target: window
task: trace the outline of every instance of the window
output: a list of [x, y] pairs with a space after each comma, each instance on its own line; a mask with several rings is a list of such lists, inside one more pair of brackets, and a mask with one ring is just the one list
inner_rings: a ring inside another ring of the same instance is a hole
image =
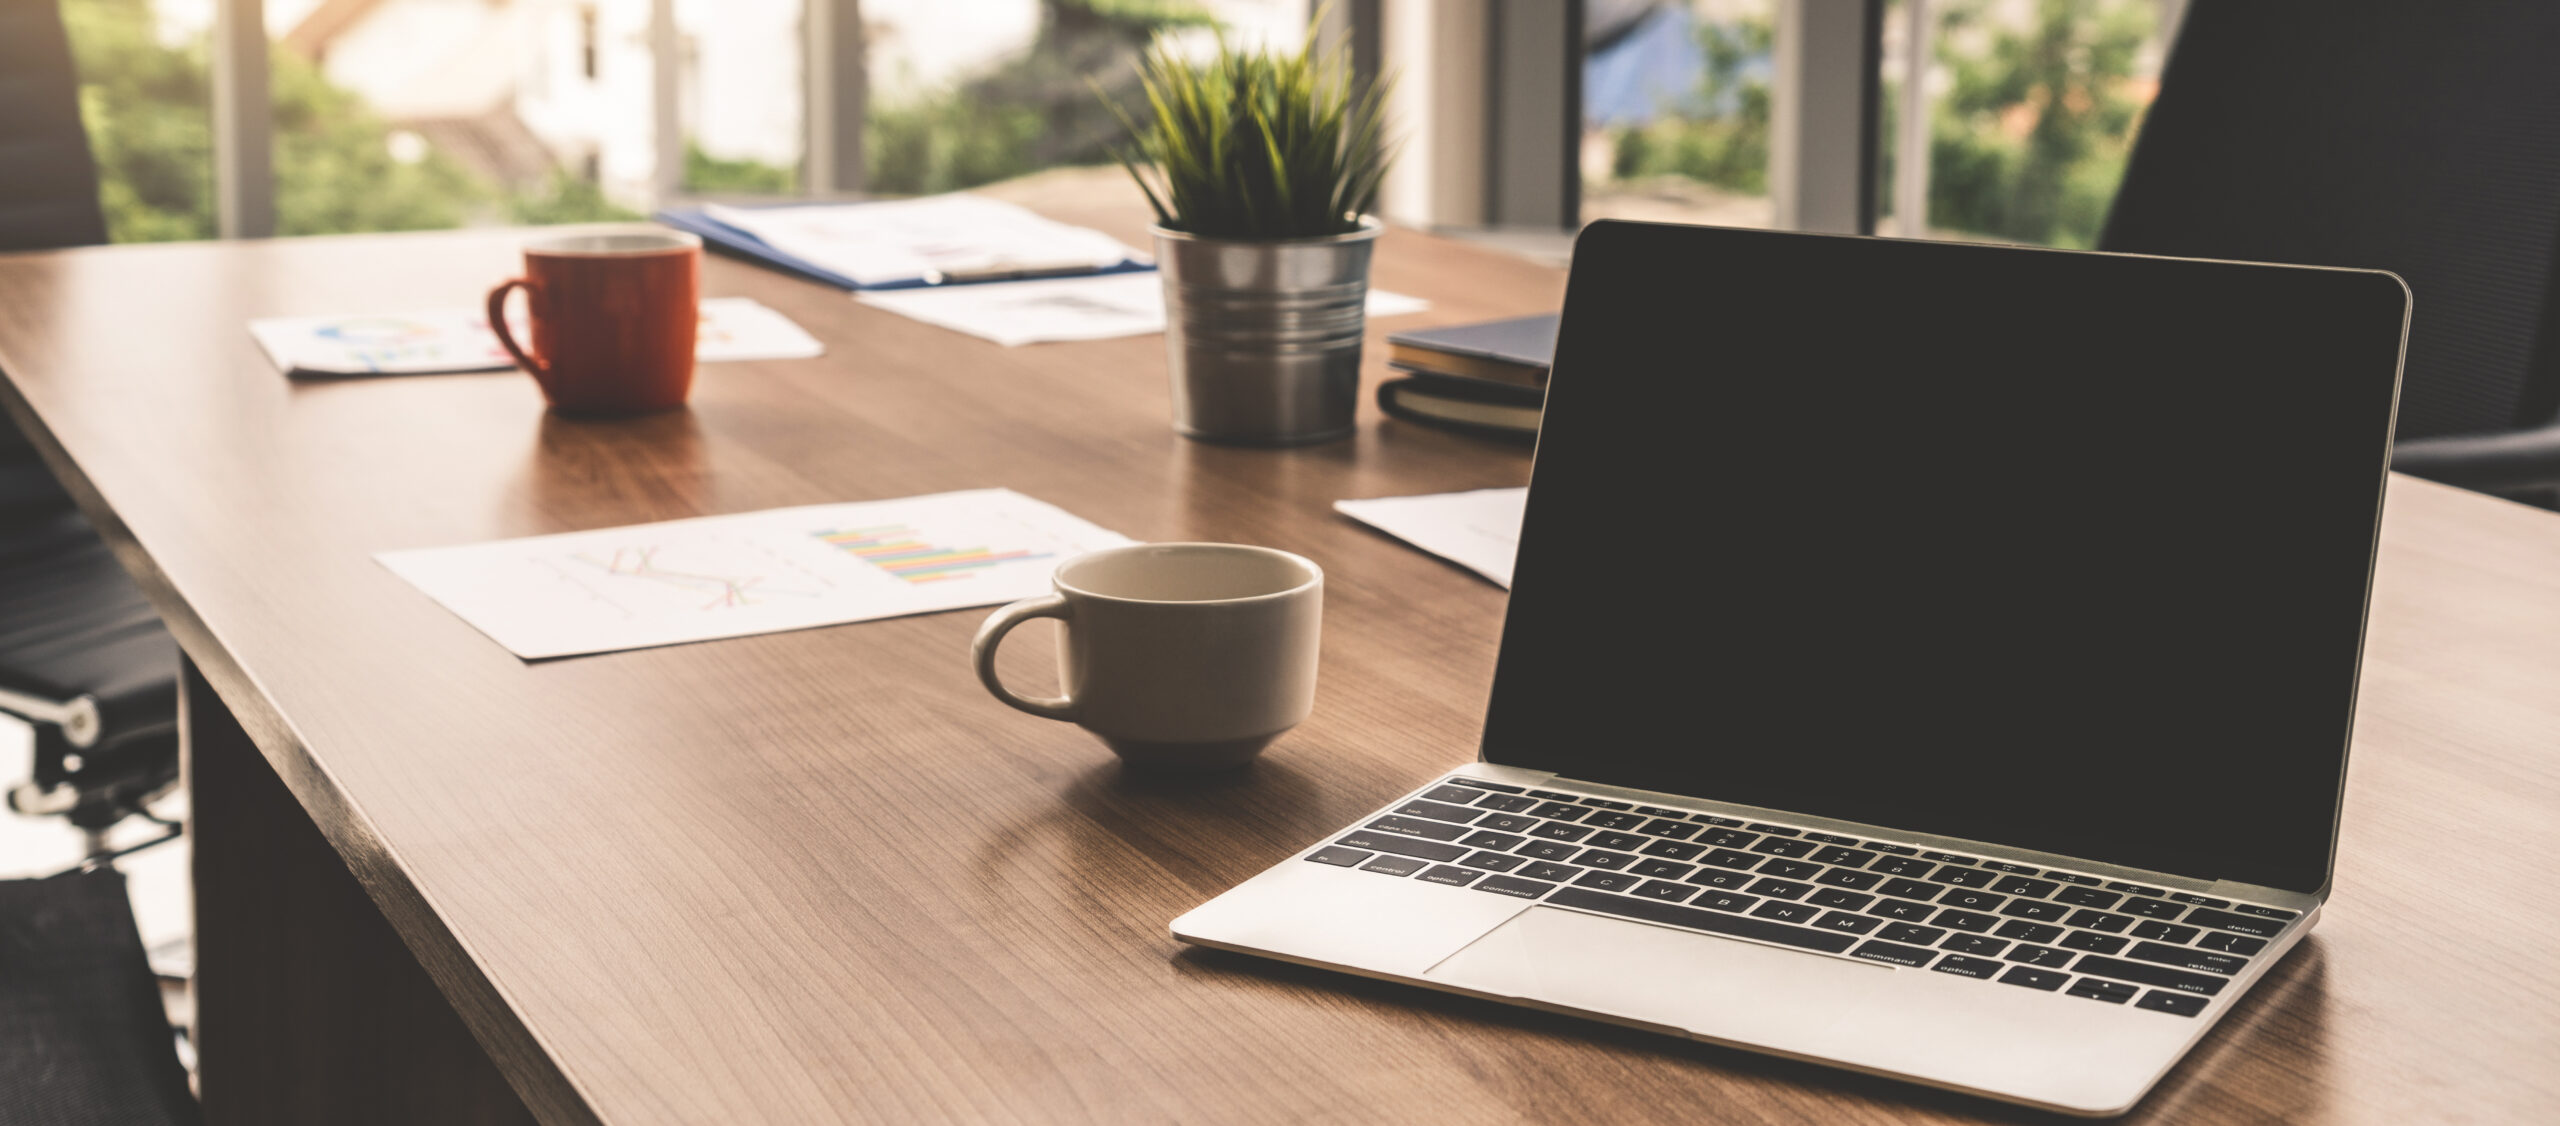
[[1775, 224], [1769, 185], [1774, 34], [1779, 0], [1680, 0], [1661, 4], [1592, 5], [1588, 10], [1582, 66], [1582, 142], [1579, 149], [1583, 219], [1616, 218], [1765, 228]]

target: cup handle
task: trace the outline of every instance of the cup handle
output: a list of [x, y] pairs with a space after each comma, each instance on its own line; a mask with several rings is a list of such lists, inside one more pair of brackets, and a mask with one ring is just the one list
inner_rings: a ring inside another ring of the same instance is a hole
[[1014, 708], [1041, 717], [1071, 722], [1077, 721], [1080, 703], [1070, 696], [1044, 697], [1024, 697], [1009, 690], [1002, 682], [995, 666], [996, 653], [1002, 641], [1015, 626], [1036, 618], [1053, 618], [1065, 623], [1070, 617], [1067, 602], [1061, 595], [1051, 594], [1015, 602], [1001, 608], [986, 620], [972, 641], [972, 657], [978, 678], [997, 699]]
[[529, 374], [541, 383], [549, 374], [547, 367], [521, 347], [512, 336], [505, 313], [505, 299], [511, 289], [523, 288], [530, 299], [532, 286], [525, 278], [510, 278], [489, 291], [486, 300], [486, 317], [489, 327], [507, 353]]

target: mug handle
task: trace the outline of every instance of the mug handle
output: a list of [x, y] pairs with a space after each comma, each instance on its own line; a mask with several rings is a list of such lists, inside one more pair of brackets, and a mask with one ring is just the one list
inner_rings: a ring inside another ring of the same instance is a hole
[[1071, 722], [1077, 721], [1080, 703], [1070, 696], [1026, 697], [1015, 694], [1003, 684], [995, 666], [996, 653], [1001, 642], [1014, 627], [1036, 618], [1053, 618], [1066, 623], [1070, 618], [1067, 601], [1061, 595], [1051, 594], [1015, 602], [1001, 608], [986, 620], [972, 641], [972, 657], [978, 678], [997, 699], [1014, 708], [1041, 717]]
[[486, 300], [486, 317], [488, 325], [504, 349], [529, 374], [539, 382], [549, 375], [547, 367], [524, 350], [512, 336], [505, 313], [505, 297], [511, 289], [524, 288], [530, 300], [532, 287], [525, 278], [510, 278], [489, 291]]

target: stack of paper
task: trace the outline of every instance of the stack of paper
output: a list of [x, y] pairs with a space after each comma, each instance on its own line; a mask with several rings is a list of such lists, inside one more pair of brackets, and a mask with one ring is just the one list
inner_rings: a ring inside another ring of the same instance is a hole
[[712, 219], [753, 235], [773, 248], [864, 287], [910, 281], [938, 284], [1027, 275], [1095, 271], [1143, 259], [1144, 255], [1100, 232], [1054, 221], [1013, 205], [963, 193], [900, 201], [754, 208], [708, 205], [703, 212]]

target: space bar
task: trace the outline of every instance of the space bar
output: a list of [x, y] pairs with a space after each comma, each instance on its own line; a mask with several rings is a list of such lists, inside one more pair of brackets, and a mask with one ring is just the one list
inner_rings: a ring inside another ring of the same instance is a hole
[[1573, 907], [1646, 921], [1838, 954], [1845, 952], [1857, 941], [1856, 936], [1806, 929], [1768, 921], [1661, 902], [1623, 897], [1569, 886], [1552, 893], [1545, 902], [1559, 906]]

